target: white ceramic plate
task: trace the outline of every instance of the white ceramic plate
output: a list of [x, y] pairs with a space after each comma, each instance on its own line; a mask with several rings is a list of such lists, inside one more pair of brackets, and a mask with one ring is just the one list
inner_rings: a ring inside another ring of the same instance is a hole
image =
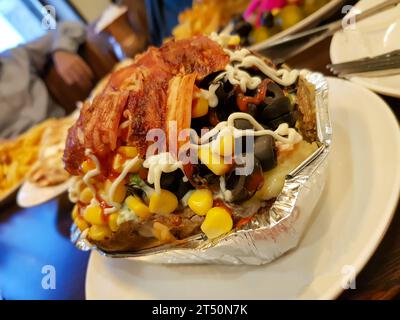
[[345, 1], [343, 0], [331, 0], [331, 1], [319, 9], [296, 24], [289, 28], [285, 30], [280, 32], [266, 40], [262, 42], [256, 44], [249, 47], [250, 50], [257, 51], [263, 48], [264, 45], [272, 41], [275, 41], [282, 38], [295, 33], [302, 31], [306, 29], [317, 25], [321, 21], [328, 16], [336, 11], [339, 6]]
[[19, 191], [17, 195], [17, 204], [23, 208], [27, 208], [39, 205], [48, 201], [54, 198], [67, 191], [71, 182], [71, 178], [65, 182], [61, 184], [53, 186], [47, 187], [39, 187], [27, 181], [23, 184]]
[[[396, 7], [385, 11], [355, 24], [355, 29], [348, 28], [336, 33], [333, 37], [330, 49], [330, 56], [333, 63], [339, 63], [365, 57], [379, 55], [393, 50], [400, 49], [400, 4]], [[400, 74], [382, 77], [368, 77], [352, 76], [350, 80], [380, 93], [396, 97], [400, 97]], [[380, 3], [383, 0], [361, 0], [356, 4], [356, 8], [362, 11]]]
[[397, 122], [387, 105], [376, 95], [370, 91], [352, 83], [338, 79], [329, 79], [330, 91], [329, 101], [334, 132], [334, 139], [326, 188], [315, 211], [313, 219], [299, 247], [270, 264], [263, 266], [179, 265], [157, 265], [125, 259], [114, 259], [103, 257], [93, 251], [88, 266], [86, 284], [86, 298], [91, 299], [277, 299], [281, 298], [296, 299], [334, 299], [341, 291], [345, 276], [352, 272], [358, 273], [376, 249], [389, 225], [398, 200], [400, 185], [400, 134]]

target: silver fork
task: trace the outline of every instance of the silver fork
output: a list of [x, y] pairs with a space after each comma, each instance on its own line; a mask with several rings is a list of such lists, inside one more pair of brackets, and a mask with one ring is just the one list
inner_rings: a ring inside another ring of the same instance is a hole
[[395, 74], [400, 73], [400, 50], [394, 50], [394, 51], [373, 57], [369, 57], [346, 62], [342, 63], [334, 64], [330, 64], [326, 67], [332, 72], [340, 77], [348, 75], [361, 74], [361, 72], [363, 76], [383, 76]]

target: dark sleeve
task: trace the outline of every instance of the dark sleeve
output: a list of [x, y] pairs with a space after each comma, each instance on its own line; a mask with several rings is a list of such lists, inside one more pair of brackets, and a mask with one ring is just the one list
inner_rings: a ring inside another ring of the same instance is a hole
[[192, 7], [192, 0], [146, 0], [147, 16], [151, 44], [158, 46], [161, 45], [164, 39], [171, 36], [172, 29], [178, 24], [178, 19], [179, 13], [188, 8]]

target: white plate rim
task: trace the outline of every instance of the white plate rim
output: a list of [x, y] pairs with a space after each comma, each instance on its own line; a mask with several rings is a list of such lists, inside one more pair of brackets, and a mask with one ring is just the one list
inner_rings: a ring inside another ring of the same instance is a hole
[[[364, 78], [359, 76], [354, 76], [349, 78], [349, 80], [360, 85], [365, 87], [375, 92], [385, 95], [393, 97], [400, 98], [400, 90], [395, 90], [397, 89], [387, 87], [372, 83], [372, 82], [368, 81], [368, 78]], [[337, 63], [344, 62], [337, 59], [336, 53], [339, 49], [337, 47], [338, 43], [339, 31], [334, 34], [332, 38], [329, 50], [330, 59], [332, 63]], [[361, 0], [355, 4], [355, 8], [361, 2], [367, 1], [365, 0]]]
[[[393, 219], [399, 199], [400, 183], [400, 174], [397, 178], [397, 182], [396, 187], [386, 202], [386, 208], [382, 212], [388, 212], [386, 218], [381, 220], [379, 227], [379, 231], [374, 233], [374, 237], [370, 237], [369, 244], [365, 246], [358, 258], [353, 264], [358, 275], [366, 265], [370, 259], [375, 253], [382, 241]], [[343, 81], [348, 83], [348, 85], [355, 86], [360, 90], [364, 91], [365, 94], [369, 94], [381, 101], [382, 114], [385, 111], [387, 119], [391, 119], [394, 127], [399, 127], [396, 117], [386, 102], [377, 94], [360, 85], [345, 80], [332, 77], [326, 77], [330, 80], [334, 79], [334, 81]], [[330, 291], [325, 293], [321, 298], [322, 300], [335, 299], [343, 292], [343, 288], [339, 286], [335, 288], [333, 286]], [[398, 134], [394, 141], [397, 146], [400, 146], [400, 134]], [[397, 151], [400, 155], [400, 150], [398, 147]]]
[[[46, 187], [40, 187], [26, 180], [22, 185], [17, 194], [16, 200], [18, 205], [22, 208], [28, 208], [37, 206], [47, 202], [55, 198], [68, 190], [70, 183], [71, 185], [72, 178], [70, 178], [65, 181], [57, 185]], [[27, 193], [27, 190], [31, 191], [33, 190], [38, 193], [43, 192], [44, 189], [50, 193], [39, 200], [33, 203], [27, 203], [24, 199], [24, 193]]]
[[[354, 267], [357, 274], [361, 271], [376, 251], [391, 224], [399, 199], [400, 183], [400, 171], [398, 171], [397, 178], [394, 179], [394, 187], [392, 192], [386, 202], [386, 207], [381, 211], [385, 213], [385, 215], [376, 226], [374, 234], [370, 237], [368, 242], [360, 252], [356, 259], [351, 262]], [[392, 124], [388, 126], [399, 127], [396, 117], [387, 104], [382, 98], [373, 92], [357, 84], [341, 79], [330, 77], [326, 77], [331, 81], [337, 81], [356, 88], [366, 95], [370, 95], [379, 101], [379, 107], [386, 120]], [[317, 299], [324, 300], [328, 300], [337, 298], [342, 293], [343, 289], [340, 283], [333, 283], [329, 289]], [[89, 287], [89, 277], [86, 275], [85, 284], [85, 293], [86, 299], [94, 299], [90, 296]], [[400, 133], [393, 138], [397, 149], [398, 158], [400, 158]], [[87, 274], [89, 273], [89, 269], [96, 253], [92, 252], [90, 256], [87, 268]]]

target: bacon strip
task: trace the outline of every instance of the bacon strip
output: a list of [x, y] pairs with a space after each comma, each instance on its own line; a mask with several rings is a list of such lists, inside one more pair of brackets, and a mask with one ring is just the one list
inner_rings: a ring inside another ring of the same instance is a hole
[[229, 62], [229, 57], [217, 43], [209, 39], [208, 37], [201, 36], [177, 41], [170, 41], [163, 45], [160, 49], [162, 55], [165, 61], [175, 70], [181, 70], [183, 66], [184, 74], [197, 73], [197, 80], [200, 80], [209, 74], [218, 71], [223, 70]]
[[126, 105], [129, 94], [128, 90], [117, 94], [108, 93], [110, 94], [104, 93], [96, 97], [93, 102], [92, 107], [93, 111], [89, 119], [84, 128], [85, 147], [92, 150], [92, 152], [101, 157], [105, 156], [109, 152], [115, 150], [117, 145], [117, 138], [118, 128], [123, 111]]
[[[219, 45], [206, 37], [202, 36], [190, 39], [168, 42], [159, 49], [155, 48], [150, 48], [144, 53], [136, 57], [133, 64], [112, 74], [108, 83], [103, 92], [94, 99], [92, 104], [87, 103], [83, 108], [79, 120], [69, 131], [64, 156], [64, 160], [67, 171], [74, 175], [78, 175], [80, 164], [85, 160], [85, 149], [91, 149], [94, 154], [101, 158], [107, 157], [121, 144], [138, 146], [141, 155], [144, 155], [148, 146], [146, 135], [150, 129], [157, 128], [167, 130], [166, 120], [177, 120], [178, 134], [181, 129], [190, 128], [191, 114], [191, 104], [195, 79], [199, 80], [211, 73], [223, 70], [229, 62], [229, 57]], [[178, 93], [172, 104], [167, 102], [170, 83], [177, 85], [176, 89]], [[128, 122], [126, 130], [120, 130], [120, 122]], [[171, 80], [175, 77], [180, 80]]]
[[[193, 73], [185, 76], [177, 76], [171, 79], [168, 90], [167, 110], [168, 108], [167, 117], [167, 124], [168, 124], [172, 121], [176, 121], [176, 131], [173, 136], [170, 132], [171, 126], [167, 125], [167, 136], [178, 142], [178, 148], [187, 141], [178, 141], [178, 135], [182, 132], [183, 129], [189, 129], [191, 124], [191, 109], [195, 82], [197, 74]], [[175, 146], [170, 146], [172, 152], [176, 153]]]

